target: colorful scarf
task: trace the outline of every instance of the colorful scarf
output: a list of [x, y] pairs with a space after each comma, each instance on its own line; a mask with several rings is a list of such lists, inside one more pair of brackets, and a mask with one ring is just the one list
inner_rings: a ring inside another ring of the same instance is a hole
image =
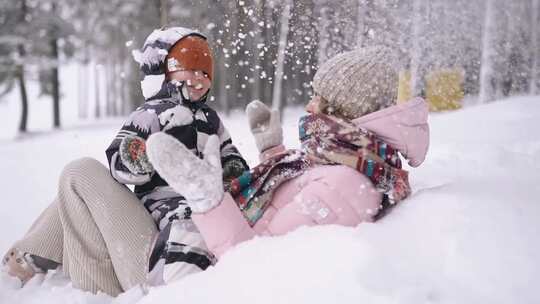
[[386, 143], [376, 135], [350, 123], [327, 115], [318, 114], [305, 116], [300, 119], [299, 130], [302, 150], [289, 150], [265, 161], [249, 171], [245, 171], [243, 175], [231, 181], [229, 191], [250, 225], [255, 225], [271, 202], [273, 194], [278, 187], [285, 182], [304, 173], [309, 168], [316, 164], [331, 165], [344, 165], [352, 168], [365, 175], [370, 179], [377, 190], [383, 194], [383, 198], [379, 210], [373, 219], [378, 219], [384, 215], [388, 209], [408, 196], [411, 192], [408, 180], [408, 172], [401, 169], [401, 161], [397, 150]]

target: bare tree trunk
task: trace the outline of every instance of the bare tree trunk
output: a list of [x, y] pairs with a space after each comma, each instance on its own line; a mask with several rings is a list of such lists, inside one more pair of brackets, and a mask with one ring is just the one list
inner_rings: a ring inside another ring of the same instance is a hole
[[[19, 132], [24, 133], [27, 131], [28, 113], [28, 100], [26, 87], [25, 78], [24, 66], [21, 62], [17, 68], [17, 77], [19, 85], [21, 97], [21, 116], [19, 126]], [[18, 46], [18, 52], [22, 59], [25, 55], [24, 47], [22, 44]]]
[[272, 108], [281, 110], [283, 106], [282, 101], [282, 82], [284, 74], [284, 65], [286, 53], [288, 32], [289, 32], [289, 23], [291, 12], [292, 0], [285, 0], [283, 4], [284, 4], [284, 8], [281, 16], [280, 25], [280, 29], [278, 49], [277, 57], [276, 70], [274, 77], [273, 95], [272, 102]]
[[320, 39], [320, 32], [317, 30], [316, 13], [317, 8], [316, 1], [311, 1], [310, 11], [311, 19], [309, 23], [311, 27], [315, 27], [315, 30], [312, 30], [312, 35], [309, 46], [310, 46], [308, 54], [309, 54], [308, 60], [306, 61], [305, 72], [306, 77], [304, 85], [304, 91], [306, 95], [309, 99], [312, 92], [312, 88], [310, 84], [317, 70], [318, 60], [317, 55], [319, 51]]
[[168, 5], [167, 0], [160, 0], [160, 22], [162, 27], [167, 26], [168, 22]]
[[128, 96], [129, 104], [127, 107], [128, 113], [134, 110], [144, 102], [144, 98], [141, 91], [140, 86], [140, 80], [138, 75], [140, 74], [139, 65], [132, 61], [128, 61], [128, 72], [127, 76], [128, 82]]
[[423, 19], [426, 4], [421, 0], [414, 0], [413, 5], [413, 22], [412, 26], [413, 34], [412, 41], [411, 62], [410, 66], [411, 72], [411, 90], [413, 97], [422, 95], [423, 79], [422, 67], [420, 63], [422, 59], [422, 36], [421, 34], [424, 21], [424, 17]]
[[221, 50], [222, 61], [217, 68], [217, 74], [214, 81], [215, 85], [219, 87], [217, 98], [219, 99], [220, 106], [227, 116], [229, 115], [231, 108], [231, 85], [237, 82], [232, 79], [234, 74], [230, 65], [232, 61], [232, 47], [230, 47], [233, 38], [231, 32], [231, 24], [230, 19], [227, 19], [230, 14], [230, 6], [225, 3], [216, 3], [215, 5], [223, 6], [222, 8], [224, 17], [223, 21], [225, 25], [221, 35], [221, 42], [220, 46]]
[[277, 46], [274, 42], [276, 35], [274, 31], [275, 27], [269, 26], [274, 23], [275, 18], [274, 13], [275, 11], [271, 5], [269, 1], [265, 1], [264, 18], [264, 38], [266, 42], [263, 50], [265, 50], [265, 54], [263, 58], [263, 76], [260, 76], [264, 79], [263, 86], [263, 92], [262, 96], [265, 101], [273, 101], [272, 91], [273, 93], [273, 77], [276, 67], [272, 62], [277, 54]]
[[100, 86], [99, 65], [95, 63], [94, 68], [94, 81], [95, 89], [94, 87], [95, 101], [95, 105], [94, 112], [95, 118], [100, 118], [101, 114], [100, 103]]
[[[88, 110], [89, 92], [88, 84], [89, 82], [89, 68], [90, 58], [88, 40], [85, 38], [83, 41], [83, 58], [81, 66], [79, 68], [78, 91], [78, 110], [79, 118], [85, 119], [88, 118], [89, 108]], [[89, 27], [87, 19], [83, 17], [84, 29]]]
[[78, 114], [79, 118], [84, 119], [88, 117], [88, 64], [84, 59], [82, 63], [78, 68]]
[[[253, 72], [250, 74], [254, 81], [251, 89], [252, 91], [251, 95], [253, 99], [262, 100], [262, 95], [261, 80], [259, 76], [263, 67], [263, 62], [261, 56], [258, 54], [265, 49], [259, 49], [259, 46], [264, 46], [264, 36], [263, 38], [265, 24], [263, 24], [263, 28], [254, 29], [255, 35], [254, 39], [254, 43], [255, 47], [252, 48], [253, 52], [254, 59]], [[264, 21], [264, 10], [265, 8], [264, 1], [256, 2], [256, 11], [261, 13], [261, 16]]]
[[[120, 83], [120, 89], [119, 87], [120, 93], [119, 103], [120, 111], [120, 115], [126, 115], [129, 113], [128, 106], [126, 90], [127, 88], [126, 69], [127, 71], [128, 66], [125, 59], [122, 59], [122, 65], [121, 67], [122, 71], [122, 75]], [[122, 58], [121, 55], [120, 58]]]
[[118, 71], [117, 56], [112, 59], [113, 66], [112, 64], [112, 73], [111, 78], [112, 86], [112, 90], [111, 94], [112, 98], [111, 105], [112, 109], [112, 113], [110, 113], [114, 116], [118, 116]]
[[249, 80], [250, 68], [252, 66], [253, 62], [251, 55], [252, 49], [251, 50], [252, 38], [249, 34], [250, 30], [249, 25], [250, 21], [248, 15], [247, 16], [248, 9], [253, 4], [248, 0], [243, 1], [238, 3], [236, 15], [236, 25], [234, 33], [237, 35], [237, 51], [236, 62], [240, 63], [235, 65], [235, 77], [237, 77], [238, 86], [236, 91], [237, 95], [237, 106], [244, 108], [252, 99]]
[[[24, 61], [26, 54], [23, 44], [18, 44], [18, 51], [21, 61], [17, 67], [17, 76], [21, 97], [21, 116], [19, 126], [19, 132], [24, 133], [27, 131], [28, 113], [28, 99], [25, 80]], [[26, 0], [22, 0], [21, 7], [21, 21], [26, 20], [27, 9]]]
[[116, 88], [115, 65], [115, 57], [111, 57], [106, 60], [105, 73], [105, 78], [106, 100], [106, 116], [110, 117], [116, 115]]
[[[115, 107], [114, 114], [115, 116], [123, 114], [122, 113], [123, 104], [122, 106], [123, 99], [123, 91], [122, 93], [123, 88], [124, 76], [123, 69], [124, 61], [123, 63], [122, 51], [123, 47], [119, 45], [116, 48], [114, 63], [114, 72], [115, 90], [114, 103]], [[120, 41], [120, 34], [121, 33], [117, 32], [117, 41]]]
[[[58, 28], [57, 30], [56, 25], [53, 29], [53, 33], [52, 37], [50, 41], [51, 49], [51, 56], [54, 62], [52, 70], [52, 87], [53, 109], [53, 124], [54, 128], [60, 128], [61, 123], [60, 120], [60, 91], [59, 68], [59, 54], [57, 34]], [[52, 12], [55, 13], [56, 9], [56, 4], [52, 2]]]
[[531, 75], [530, 79], [529, 90], [531, 95], [536, 95], [538, 92], [538, 78], [539, 70], [538, 72], [539, 50], [540, 46], [539, 43], [538, 30], [539, 24], [538, 20], [540, 7], [539, 0], [532, 0], [532, 24], [531, 28], [532, 42], [532, 56]]
[[111, 116], [111, 82], [110, 77], [111, 71], [110, 73], [111, 67], [110, 60], [111, 59], [107, 58], [103, 67], [105, 83], [103, 88], [105, 91], [105, 117], [107, 117]]
[[484, 20], [482, 44], [482, 51], [480, 81], [480, 87], [479, 102], [484, 103], [492, 100], [493, 96], [492, 75], [493, 71], [492, 66], [492, 59], [493, 53], [492, 38], [494, 27], [494, 16], [495, 12], [494, 7], [494, 0], [486, 0], [485, 16]]
[[54, 47], [53, 51], [53, 55], [57, 59], [54, 67], [52, 71], [52, 87], [53, 109], [53, 126], [56, 128], [60, 128], [61, 124], [60, 115], [61, 115], [60, 110], [60, 82], [59, 78], [58, 57], [58, 49], [57, 40], [50, 41]]
[[320, 13], [318, 26], [319, 34], [320, 35], [318, 52], [317, 57], [318, 67], [328, 59], [328, 51], [330, 48], [330, 42], [329, 35], [323, 32], [328, 30], [329, 20], [329, 16], [328, 12], [329, 8], [322, 4], [323, 1], [319, 1], [318, 10]]
[[[226, 64], [228, 64], [228, 59], [221, 52], [220, 57], [221, 57], [219, 63], [215, 68], [212, 91], [214, 95], [217, 99], [220, 109], [227, 115], [229, 114], [230, 108], [228, 103], [226, 86], [228, 81], [227, 76]], [[225, 39], [224, 35], [222, 40], [226, 40]], [[218, 60], [215, 61], [218, 62]]]
[[357, 41], [356, 46], [359, 47], [363, 47], [364, 45], [364, 34], [366, 30], [366, 23], [365, 25], [366, 19], [367, 1], [365, 0], [358, 0], [357, 9], [357, 26], [358, 30], [357, 35]]
[[240, 88], [238, 62], [244, 58], [239, 53], [240, 49], [238, 45], [239, 41], [237, 34], [239, 33], [240, 22], [236, 16], [241, 8], [238, 1], [233, 1], [233, 4], [229, 6], [230, 10], [229, 19], [227, 19], [229, 26], [225, 35], [228, 40], [229, 57], [228, 57], [227, 73], [225, 74], [227, 79], [227, 106], [233, 108], [240, 106], [239, 96]]
[[513, 47], [516, 42], [516, 32], [517, 22], [513, 16], [516, 12], [517, 7], [519, 3], [515, 2], [506, 2], [505, 5], [504, 15], [506, 20], [505, 36], [504, 53], [506, 62], [505, 66], [506, 68], [506, 72], [503, 79], [504, 83], [503, 87], [502, 96], [496, 96], [497, 100], [502, 97], [506, 97], [512, 95], [514, 88], [516, 84], [514, 77], [517, 67], [514, 61], [513, 63], [514, 56]]
[[230, 108], [228, 101], [228, 93], [226, 88], [228, 80], [226, 79], [227, 71], [225, 65], [229, 60], [223, 56], [223, 63], [218, 66], [218, 72], [215, 78], [215, 86], [219, 86], [217, 93], [217, 97], [219, 100], [220, 105], [222, 109], [227, 116], [229, 114]]

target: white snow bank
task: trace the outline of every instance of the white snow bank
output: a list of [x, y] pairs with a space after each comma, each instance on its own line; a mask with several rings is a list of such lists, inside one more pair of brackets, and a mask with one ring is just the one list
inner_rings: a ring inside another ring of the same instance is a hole
[[[414, 195], [376, 224], [362, 224], [356, 228], [331, 226], [300, 229], [283, 237], [260, 238], [241, 244], [226, 254], [214, 268], [170, 285], [153, 289], [139, 303], [164, 303], [172, 301], [180, 303], [454, 303], [540, 303], [540, 296], [535, 288], [540, 274], [540, 244], [537, 240], [540, 233], [540, 162], [540, 136], [537, 132], [540, 115], [540, 97], [521, 97], [454, 112], [431, 115], [432, 143], [425, 165], [410, 171]], [[110, 303], [114, 300], [102, 295], [93, 296], [70, 288], [66, 280], [52, 275], [45, 283], [18, 289], [8, 283], [0, 285], [0, 303]], [[226, 120], [235, 141], [239, 137], [240, 149], [248, 154], [253, 163], [255, 156], [253, 142], [248, 142], [247, 123], [242, 119]], [[293, 142], [297, 133], [294, 121], [301, 115], [300, 111], [285, 118], [286, 143]], [[8, 194], [25, 182], [3, 176], [2, 181]], [[13, 239], [9, 228], [0, 221], [1, 235]], [[116, 303], [134, 302], [133, 298], [117, 298]], [[26, 218], [24, 213], [13, 213], [12, 218]], [[14, 162], [22, 161], [12, 150]], [[0, 162], [0, 170], [4, 171], [5, 164]], [[42, 168], [48, 163], [39, 163]]]

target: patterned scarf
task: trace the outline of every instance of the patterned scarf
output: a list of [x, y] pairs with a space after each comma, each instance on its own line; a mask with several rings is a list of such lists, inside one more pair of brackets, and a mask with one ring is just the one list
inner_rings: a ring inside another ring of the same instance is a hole
[[377, 136], [346, 121], [340, 120], [326, 115], [319, 114], [305, 116], [300, 119], [299, 130], [302, 150], [289, 150], [265, 161], [232, 181], [228, 190], [234, 199], [250, 225], [253, 226], [262, 215], [270, 203], [275, 190], [283, 183], [302, 174], [315, 164], [332, 165], [344, 165], [352, 168], [368, 177], [378, 191], [382, 193], [383, 197], [378, 213], [374, 216], [375, 220], [379, 219], [393, 206], [408, 196], [411, 192], [408, 180], [408, 171], [402, 170], [398, 151]]

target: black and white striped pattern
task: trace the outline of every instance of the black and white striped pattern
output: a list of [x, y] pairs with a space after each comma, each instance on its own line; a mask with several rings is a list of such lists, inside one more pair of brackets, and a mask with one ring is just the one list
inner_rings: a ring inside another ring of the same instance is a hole
[[106, 152], [110, 167], [111, 174], [119, 183], [135, 185], [135, 193], [152, 216], [160, 232], [150, 259], [150, 270], [156, 265], [165, 265], [163, 271], [165, 281], [185, 274], [203, 270], [216, 261], [214, 256], [209, 253], [199, 232], [191, 220], [191, 211], [182, 196], [173, 190], [157, 172], [146, 174], [139, 174], [132, 172], [123, 164], [119, 154], [120, 142], [127, 136], [137, 136], [146, 140], [152, 133], [163, 131], [175, 137], [196, 155], [201, 157], [209, 135], [216, 135], [220, 138], [222, 167], [234, 163], [241, 163], [247, 169], [249, 168], [233, 144], [229, 135], [216, 112], [207, 105], [204, 100], [196, 102], [182, 102], [172, 96], [164, 76], [164, 62], [168, 49], [184, 36], [191, 35], [205, 36], [191, 29], [176, 27], [156, 30], [147, 38], [141, 51], [134, 52], [133, 56], [139, 64], [144, 77], [141, 84], [146, 102], [131, 114], [109, 147]]
[[[184, 263], [187, 268], [196, 267], [202, 271], [215, 262], [214, 256], [208, 251], [200, 234], [191, 219], [191, 211], [180, 194], [174, 191], [157, 172], [143, 175], [132, 172], [124, 165], [118, 156], [120, 143], [127, 136], [138, 136], [146, 140], [153, 132], [162, 131], [175, 137], [196, 155], [201, 157], [209, 135], [217, 134], [221, 143], [221, 155], [223, 167], [230, 161], [241, 161], [247, 167], [216, 112], [203, 102], [189, 103], [177, 103], [174, 99], [150, 100], [135, 111], [127, 120], [106, 152], [109, 162], [112, 176], [121, 183], [136, 185], [135, 192], [154, 219], [160, 231], [159, 236], [150, 260], [150, 269], [163, 258], [165, 266], [164, 276], [177, 278], [179, 272], [184, 274], [187, 270], [178, 265], [174, 265], [175, 271], [167, 271], [170, 263]], [[193, 273], [194, 269], [187, 271]]]

